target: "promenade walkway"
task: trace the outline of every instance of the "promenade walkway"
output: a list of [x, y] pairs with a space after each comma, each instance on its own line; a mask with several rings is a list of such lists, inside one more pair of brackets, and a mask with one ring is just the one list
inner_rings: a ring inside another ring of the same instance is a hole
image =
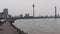
[[[6, 21], [1, 27], [0, 25], [0, 34], [19, 34], [19, 33], [13, 26], [11, 26], [10, 22]], [[21, 31], [20, 33], [20, 34], [21, 34]], [[22, 34], [23, 34], [24, 33], [22, 33]]]

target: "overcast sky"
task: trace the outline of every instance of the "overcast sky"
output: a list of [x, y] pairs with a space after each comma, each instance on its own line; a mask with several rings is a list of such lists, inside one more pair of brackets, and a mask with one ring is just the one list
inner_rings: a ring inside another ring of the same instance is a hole
[[35, 16], [44, 15], [50, 15], [48, 16], [53, 15], [54, 15], [54, 8], [56, 5], [58, 14], [60, 14], [60, 0], [0, 0], [0, 11], [3, 11], [4, 8], [8, 8], [9, 10], [9, 14], [14, 15], [12, 16], [16, 15], [28, 13], [31, 15], [33, 14], [32, 10], [33, 12], [32, 8], [33, 9], [32, 7], [33, 3], [35, 4]]

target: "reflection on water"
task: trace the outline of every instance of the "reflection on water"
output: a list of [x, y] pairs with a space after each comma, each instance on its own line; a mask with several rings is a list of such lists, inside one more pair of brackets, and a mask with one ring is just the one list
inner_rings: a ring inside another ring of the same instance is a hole
[[14, 24], [15, 26], [19, 28], [25, 32], [28, 32], [28, 34], [60, 34], [60, 19], [25, 19], [21, 20], [16, 20]]

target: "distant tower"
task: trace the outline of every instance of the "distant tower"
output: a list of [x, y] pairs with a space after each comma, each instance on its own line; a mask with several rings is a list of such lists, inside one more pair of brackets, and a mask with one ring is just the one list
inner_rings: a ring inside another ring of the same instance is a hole
[[55, 18], [57, 18], [57, 10], [55, 5]]
[[4, 10], [3, 8], [4, 15], [7, 16], [8, 14], [8, 9], [6, 7]]
[[33, 9], [33, 18], [35, 16], [34, 13], [35, 13], [34, 9], [35, 5], [34, 4], [32, 5]]

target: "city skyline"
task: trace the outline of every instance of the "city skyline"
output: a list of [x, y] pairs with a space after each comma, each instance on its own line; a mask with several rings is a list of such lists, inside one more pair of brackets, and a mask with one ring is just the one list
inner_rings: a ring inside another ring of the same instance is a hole
[[12, 16], [17, 15], [28, 13], [31, 15], [33, 15], [33, 9], [32, 5], [35, 4], [35, 16], [40, 16], [41, 15], [45, 16], [46, 15], [50, 16], [53, 15], [54, 17], [55, 10], [54, 10], [56, 5], [57, 9], [57, 13], [60, 14], [60, 4], [59, 6], [60, 0], [0, 0], [0, 6], [1, 4], [0, 9], [0, 11], [3, 11], [4, 8], [8, 8], [9, 10], [9, 14], [14, 15]]

